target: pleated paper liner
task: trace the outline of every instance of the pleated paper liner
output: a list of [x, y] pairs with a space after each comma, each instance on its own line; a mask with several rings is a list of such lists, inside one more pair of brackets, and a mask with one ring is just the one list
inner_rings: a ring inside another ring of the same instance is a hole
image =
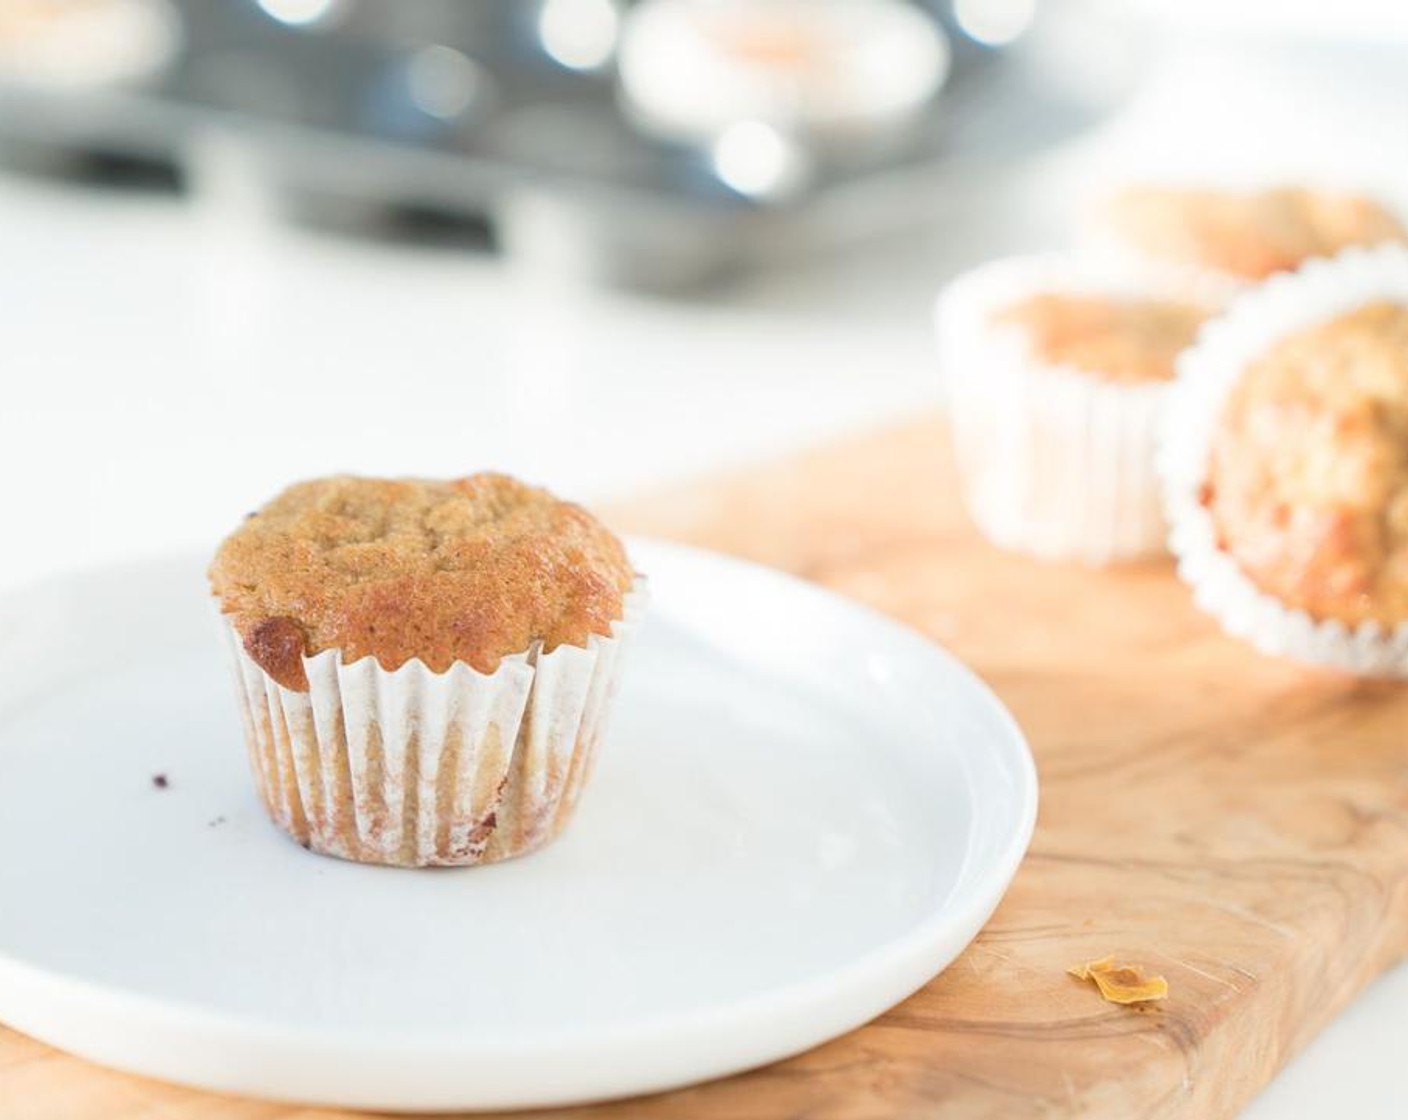
[[1320, 323], [1372, 301], [1386, 299], [1408, 304], [1408, 248], [1388, 246], [1372, 249], [1349, 249], [1337, 258], [1311, 261], [1297, 272], [1279, 275], [1239, 300], [1229, 313], [1210, 325], [1179, 361], [1179, 377], [1170, 393], [1161, 434], [1159, 462], [1172, 545], [1182, 577], [1191, 585], [1197, 603], [1233, 634], [1248, 640], [1262, 651], [1366, 675], [1408, 677], [1408, 622], [1390, 630], [1373, 623], [1351, 626], [1335, 620], [1317, 620], [1260, 590], [1218, 545], [1214, 522], [1201, 500], [1215, 429], [1228, 395], [1248, 364], [1287, 334]]
[[590, 774], [622, 670], [624, 656], [648, 601], [646, 582], [640, 578], [625, 598], [625, 612], [608, 637], [593, 636], [584, 647], [561, 645], [547, 654], [536, 649], [504, 658], [495, 673], [483, 674], [459, 662], [437, 674], [415, 659], [390, 672], [370, 656], [343, 665], [339, 651], [326, 651], [304, 660], [310, 690], [299, 692], [282, 687], [249, 658], [231, 622], [221, 621], [234, 663], [251, 764], [258, 791], [272, 819], [299, 843], [315, 851], [355, 861], [406, 866], [464, 866], [507, 859], [536, 849], [558, 834], [570, 818]]
[[1161, 553], [1166, 538], [1153, 459], [1159, 414], [1167, 387], [1164, 383], [1118, 384], [1070, 367], [1042, 362], [1030, 349], [1018, 328], [992, 323], [994, 313], [1040, 293], [1142, 295], [1082, 261], [1055, 255], [1013, 258], [990, 263], [954, 280], [940, 296], [936, 314], [938, 340], [966, 506], [978, 527], [998, 546], [1048, 559], [1104, 564]]

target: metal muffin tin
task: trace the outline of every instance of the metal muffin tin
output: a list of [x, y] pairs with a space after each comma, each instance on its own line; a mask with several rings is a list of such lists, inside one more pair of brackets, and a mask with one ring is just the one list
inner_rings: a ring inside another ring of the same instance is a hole
[[805, 190], [769, 201], [746, 197], [720, 182], [704, 152], [655, 140], [635, 126], [620, 104], [610, 67], [596, 73], [567, 70], [544, 52], [538, 33], [539, 4], [525, 0], [341, 0], [341, 18], [326, 27], [291, 27], [270, 17], [254, 0], [175, 0], [183, 31], [170, 62], [140, 83], [100, 89], [64, 89], [0, 79], [0, 150], [16, 162], [42, 163], [73, 173], [141, 168], [193, 192], [261, 200], [261, 208], [285, 218], [350, 228], [385, 228], [432, 219], [439, 228], [470, 230], [509, 257], [543, 269], [634, 285], [677, 286], [786, 255], [836, 248], [933, 217], [936, 187], [979, 162], [1024, 154], [1072, 134], [1104, 116], [1110, 101], [1085, 93], [1043, 46], [1045, 18], [1018, 44], [998, 51], [966, 38], [943, 0], [930, 7], [952, 40], [952, 71], [932, 110], [900, 145], [868, 158], [837, 160], [822, 154]]

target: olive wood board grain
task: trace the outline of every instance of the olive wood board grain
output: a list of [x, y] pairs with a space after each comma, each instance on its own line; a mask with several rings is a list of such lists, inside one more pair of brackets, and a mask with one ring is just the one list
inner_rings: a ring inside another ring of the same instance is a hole
[[[1197, 611], [1167, 560], [1103, 571], [1044, 564], [999, 552], [978, 538], [960, 507], [943, 423], [934, 417], [728, 477], [672, 490], [608, 511], [616, 527], [714, 548], [776, 566], [873, 605], [937, 639], [976, 669], [1012, 709], [1032, 742], [1042, 784], [1042, 806], [1032, 850], [990, 925], [953, 965], [912, 998], [860, 1030], [793, 1059], [726, 1080], [645, 1099], [530, 1115], [672, 1120], [1071, 1117], [1212, 1120], [1232, 1116], [1367, 982], [1408, 950], [1408, 688], [1321, 673], [1257, 655]], [[295, 1120], [346, 1114], [213, 1096], [101, 1070], [0, 1027], [0, 1116], [124, 1120], [193, 1115], [223, 1120]], [[1140, 1009], [1109, 1004], [1065, 969], [1110, 953], [1168, 977], [1168, 1001]]]

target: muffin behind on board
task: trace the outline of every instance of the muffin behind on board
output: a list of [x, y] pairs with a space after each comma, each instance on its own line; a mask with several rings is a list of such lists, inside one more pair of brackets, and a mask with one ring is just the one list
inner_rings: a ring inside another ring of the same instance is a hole
[[1362, 673], [1408, 676], [1408, 249], [1385, 247], [1371, 251], [1354, 250], [1274, 281], [1242, 301], [1186, 354], [1161, 441], [1165, 493], [1181, 572], [1194, 588], [1198, 601], [1232, 631], [1266, 650]]
[[1165, 536], [1153, 459], [1158, 413], [1178, 353], [1191, 343], [1206, 314], [1200, 306], [1130, 290], [1107, 275], [1065, 257], [1035, 257], [992, 262], [952, 282], [939, 299], [938, 337], [965, 500], [978, 527], [997, 545], [1051, 559], [1072, 559], [1101, 564], [1159, 553]]
[[1128, 187], [1107, 200], [1093, 222], [1092, 238], [1106, 257], [1138, 279], [1186, 291], [1196, 298], [1225, 302], [1274, 274], [1294, 270], [1310, 259], [1333, 256], [1349, 246], [1367, 246], [1408, 240], [1403, 225], [1381, 202], [1365, 194], [1290, 186], [1251, 191], [1146, 185]]

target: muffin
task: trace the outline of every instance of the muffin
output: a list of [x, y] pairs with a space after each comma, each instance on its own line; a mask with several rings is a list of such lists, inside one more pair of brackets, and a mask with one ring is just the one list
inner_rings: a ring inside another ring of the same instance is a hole
[[318, 852], [363, 862], [409, 866], [478, 864], [535, 850], [565, 827], [588, 776], [618, 678], [624, 646], [643, 607], [644, 581], [634, 574], [622, 544], [585, 510], [502, 475], [485, 473], [445, 482], [337, 477], [297, 483], [248, 518], [221, 544], [209, 570], [210, 586], [233, 657], [256, 787], [271, 817], [299, 843]]
[[1139, 186], [1127, 189], [1110, 200], [1099, 220], [1097, 235], [1106, 250], [1132, 272], [1209, 297], [1227, 299], [1274, 274], [1294, 270], [1309, 259], [1332, 256], [1346, 248], [1406, 240], [1404, 227], [1381, 203], [1365, 195], [1287, 186], [1252, 192]]
[[1186, 354], [1164, 437], [1165, 489], [1181, 571], [1194, 586], [1199, 601], [1235, 633], [1248, 637], [1264, 649], [1366, 673], [1408, 676], [1408, 250], [1389, 246], [1316, 263], [1249, 296]]
[[711, 143], [739, 125], [764, 126], [772, 133], [815, 146], [870, 150], [900, 136], [918, 117], [947, 77], [950, 52], [945, 34], [934, 20], [900, 0], [645, 0], [632, 8], [622, 27], [619, 72], [623, 102], [639, 126], [666, 139], [688, 143]]
[[937, 320], [941, 361], [948, 384], [951, 419], [965, 501], [978, 527], [998, 546], [1050, 559], [1108, 563], [1161, 552], [1165, 536], [1153, 459], [1158, 413], [1179, 352], [1191, 344], [1208, 313], [1199, 305], [1134, 291], [1069, 259], [1049, 257], [1012, 259], [989, 264], [954, 281], [940, 297]]
[[85, 88], [139, 80], [155, 74], [173, 58], [180, 41], [180, 19], [167, 0], [5, 0], [0, 6], [0, 78], [25, 84], [57, 88]]

